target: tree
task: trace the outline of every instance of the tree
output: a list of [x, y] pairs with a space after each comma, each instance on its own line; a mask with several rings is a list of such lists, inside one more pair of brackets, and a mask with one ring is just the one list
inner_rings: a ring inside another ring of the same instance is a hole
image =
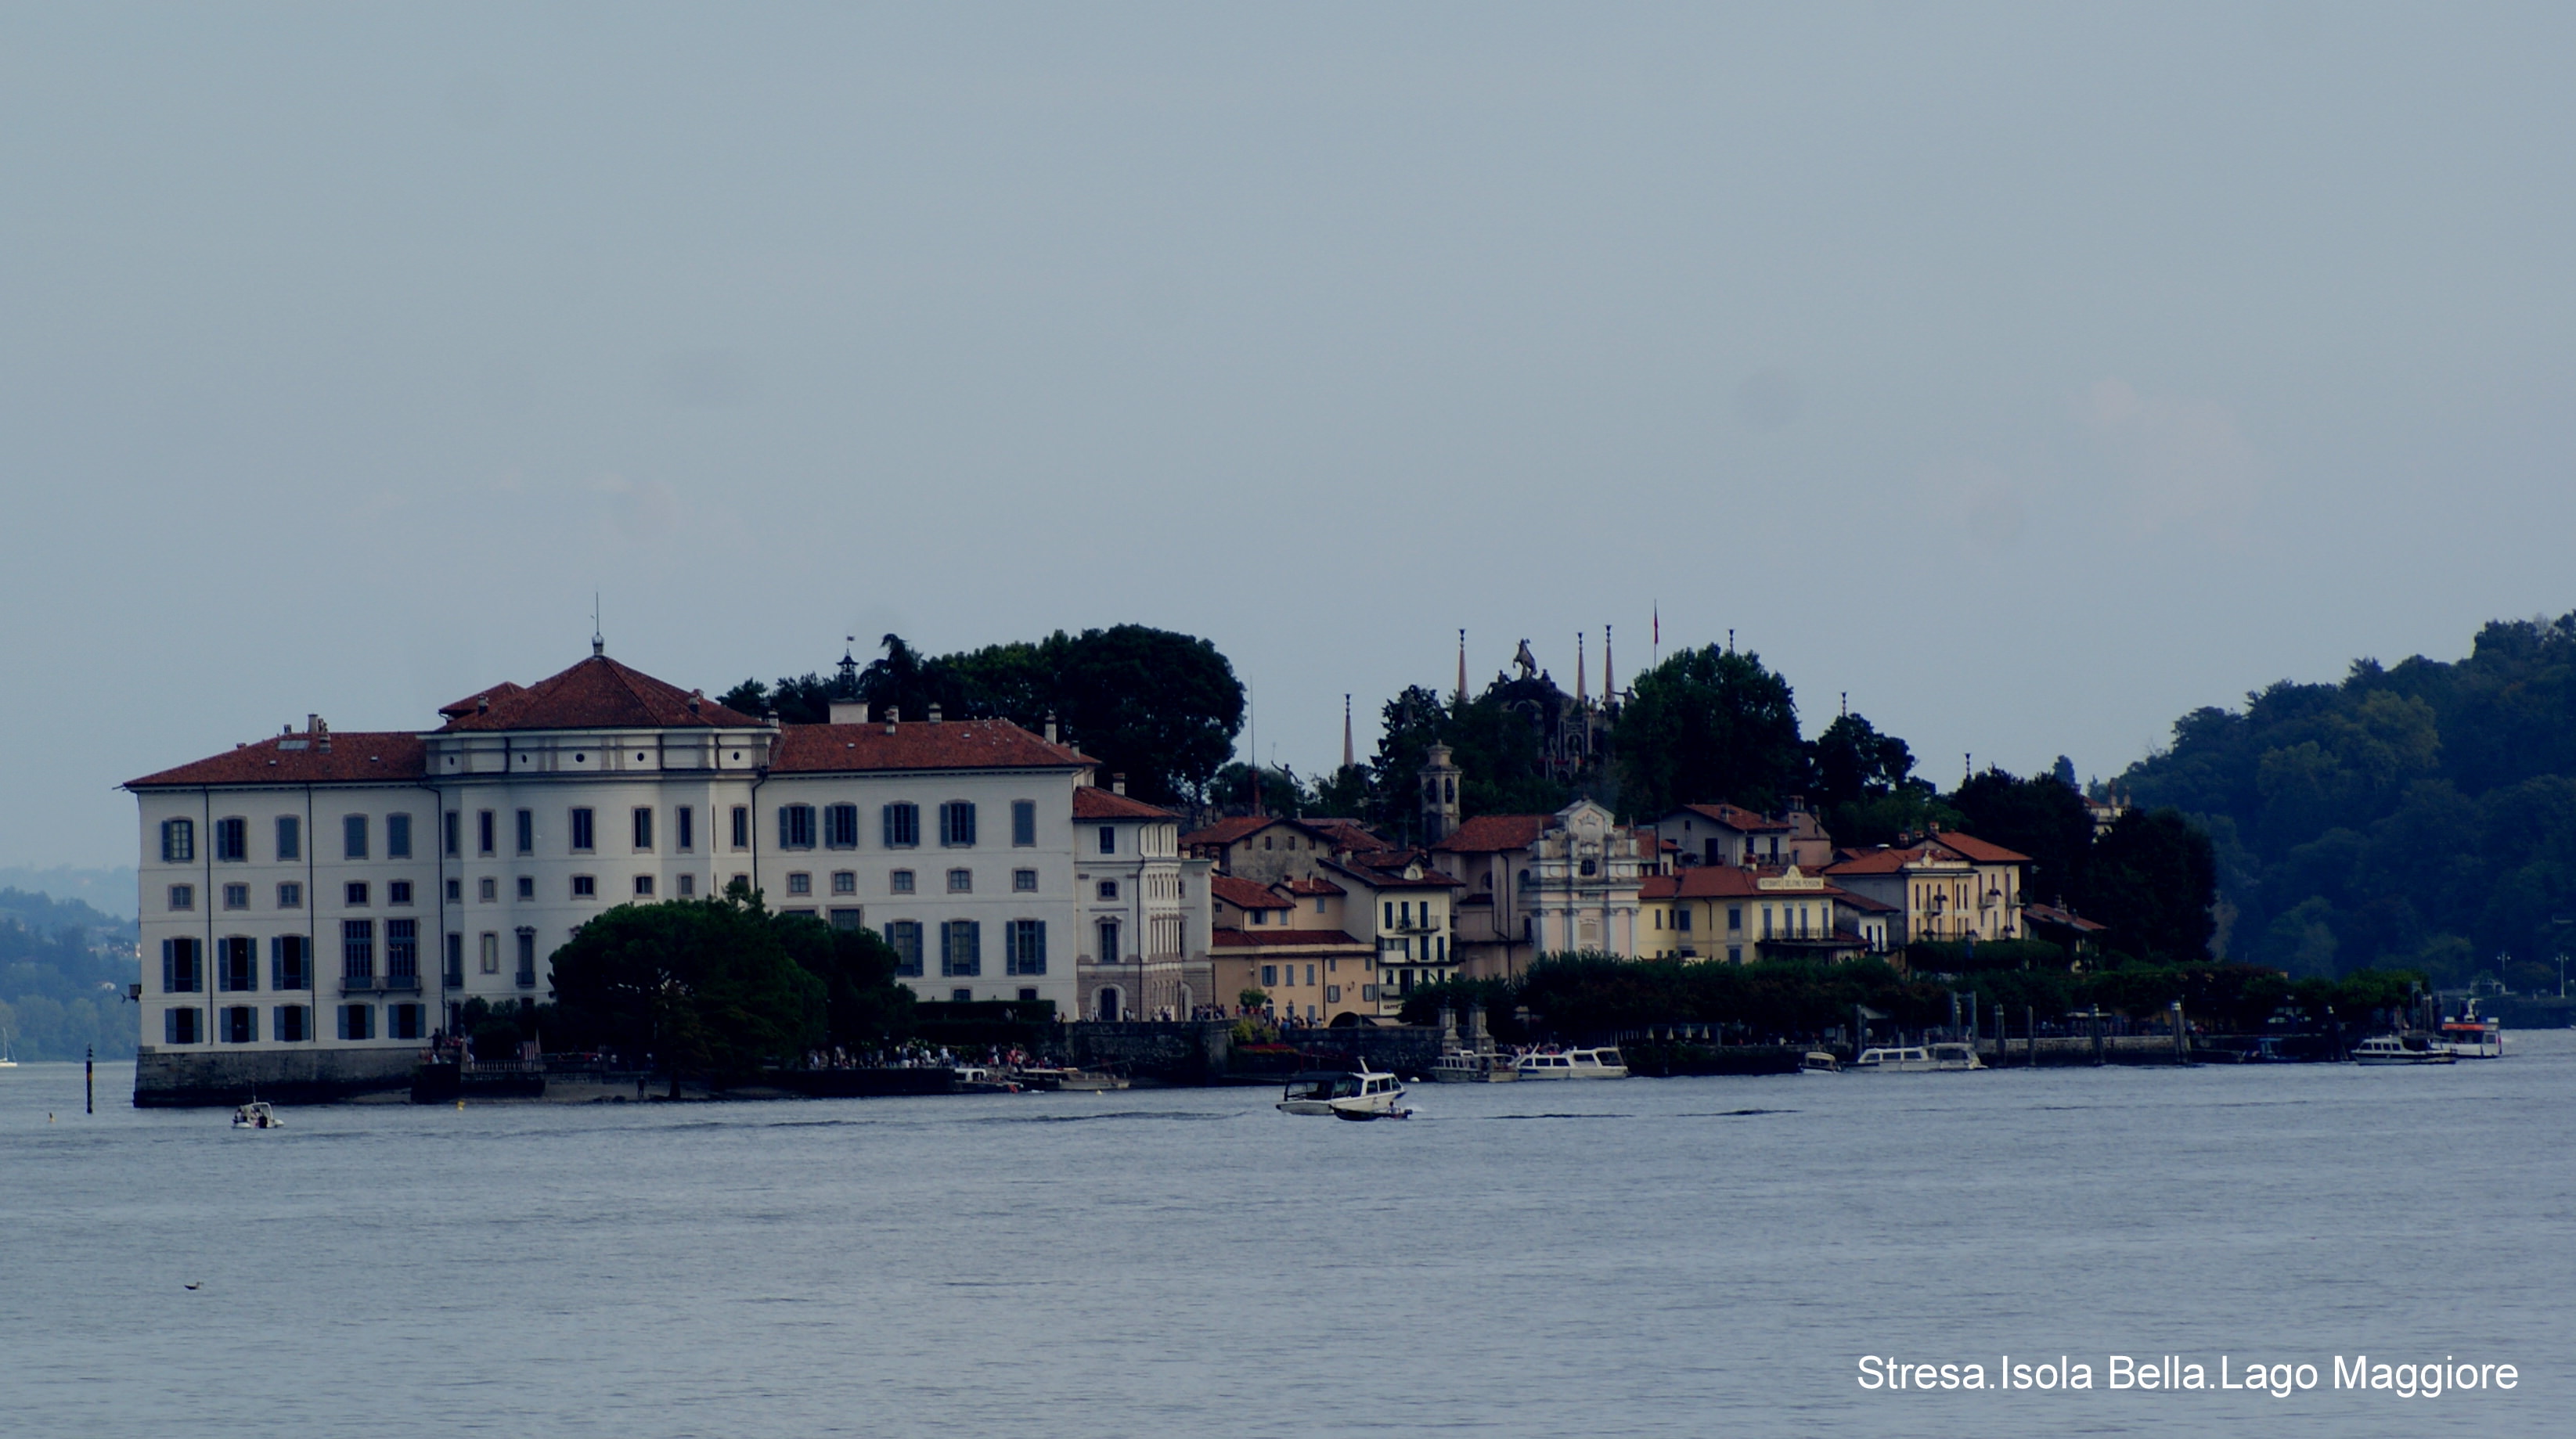
[[671, 1075], [741, 1076], [766, 1065], [790, 1062], [823, 1037], [825, 984], [791, 958], [758, 895], [737, 882], [723, 897], [614, 907], [583, 925], [552, 957], [558, 1013], [575, 1033], [637, 1053], [652, 1052]]
[[2211, 839], [2172, 809], [2127, 812], [2092, 848], [2082, 898], [2086, 916], [2111, 927], [2102, 938], [2106, 948], [2165, 964], [2207, 962], [2215, 925], [2212, 908], [2216, 895], [2217, 869]]
[[872, 929], [831, 926], [810, 915], [772, 914], [771, 926], [790, 957], [822, 986], [824, 1042], [855, 1050], [882, 1048], [910, 1032], [914, 1001], [912, 991], [895, 980], [900, 960], [893, 947]]
[[1623, 800], [1633, 815], [1654, 817], [1684, 803], [1727, 801], [1766, 812], [1799, 783], [1807, 762], [1789, 684], [1763, 667], [1753, 652], [1735, 653], [1712, 646], [1680, 651], [1638, 679], [1613, 733]]
[[2087, 909], [2086, 868], [2091, 856], [2094, 824], [2079, 792], [2050, 775], [2023, 780], [1995, 767], [1967, 779], [1946, 801], [1960, 816], [1958, 827], [1968, 834], [2032, 857], [2025, 892], [2040, 903], [2068, 902]]
[[[1261, 813], [1277, 816], [1299, 816], [1314, 808], [1312, 795], [1289, 769], [1271, 765], [1258, 772]], [[1252, 769], [1238, 762], [1226, 765], [1214, 776], [1208, 788], [1208, 801], [1224, 809], [1248, 813], [1254, 790]]]
[[1808, 748], [1806, 786], [1811, 804], [1839, 845], [1862, 846], [1892, 843], [1900, 834], [1956, 824], [1955, 812], [1939, 802], [1931, 784], [1913, 776], [1914, 759], [1903, 739], [1878, 732], [1865, 717], [1853, 713], [1838, 716]]

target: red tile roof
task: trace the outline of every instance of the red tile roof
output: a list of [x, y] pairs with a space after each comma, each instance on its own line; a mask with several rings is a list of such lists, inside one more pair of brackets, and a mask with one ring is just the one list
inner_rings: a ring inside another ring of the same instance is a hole
[[1078, 768], [1096, 763], [1070, 747], [1052, 743], [1004, 719], [934, 722], [793, 725], [785, 727], [771, 753], [772, 773], [829, 773], [916, 770]]
[[1073, 815], [1078, 820], [1118, 820], [1123, 819], [1172, 820], [1178, 817], [1170, 811], [1093, 785], [1086, 785], [1075, 788], [1073, 799]]
[[1364, 853], [1392, 848], [1392, 843], [1359, 821], [1345, 818], [1319, 818], [1296, 821], [1305, 829], [1326, 839], [1334, 848], [1357, 853]]
[[1323, 861], [1325, 867], [1348, 876], [1358, 883], [1377, 889], [1403, 889], [1464, 888], [1465, 880], [1426, 867], [1419, 878], [1408, 878], [1401, 869], [1384, 869], [1356, 862], [1347, 863]]
[[1982, 863], [2028, 863], [2031, 857], [1960, 832], [1935, 832], [1938, 842], [1973, 862]]
[[1357, 940], [1342, 930], [1302, 930], [1279, 928], [1240, 929], [1232, 928], [1216, 928], [1211, 931], [1212, 943], [1221, 948], [1344, 946], [1365, 950], [1369, 948], [1365, 941]]
[[331, 745], [327, 751], [316, 747], [317, 737], [309, 734], [275, 736], [228, 752], [126, 782], [128, 788], [223, 785], [273, 785], [403, 783], [417, 782], [426, 772], [426, 747], [420, 735], [396, 732], [340, 732], [318, 737]]
[[737, 712], [600, 655], [594, 655], [523, 690], [498, 686], [482, 693], [493, 698], [488, 712], [476, 706], [450, 718], [445, 731], [507, 731], [615, 728], [758, 728], [764, 721]]
[[1357, 821], [1339, 818], [1309, 819], [1268, 815], [1229, 817], [1180, 837], [1183, 846], [1227, 847], [1275, 826], [1288, 828], [1316, 842], [1319, 847], [1330, 852], [1373, 852], [1390, 848], [1389, 843]]
[[1829, 886], [1824, 892], [1839, 903], [1866, 913], [1896, 914], [1900, 912], [1899, 907], [1852, 892]]
[[1872, 875], [1895, 874], [1923, 858], [1925, 851], [1920, 847], [1905, 848], [1881, 848], [1860, 853], [1851, 858], [1827, 867], [1823, 872], [1826, 876], [1847, 875]]
[[1215, 898], [1245, 910], [1285, 910], [1294, 908], [1293, 902], [1274, 893], [1267, 887], [1252, 881], [1226, 875], [1210, 875], [1211, 893]]
[[1686, 804], [1681, 809], [1740, 832], [1785, 832], [1791, 829], [1789, 821], [1769, 819], [1753, 811], [1730, 804]]
[[1294, 896], [1332, 896], [1343, 895], [1348, 892], [1342, 887], [1325, 880], [1301, 877], [1294, 877], [1285, 881], [1284, 886]]
[[1186, 846], [1210, 845], [1215, 846], [1228, 845], [1271, 825], [1284, 822], [1280, 816], [1237, 816], [1221, 819], [1206, 827], [1183, 835], [1180, 842]]
[[508, 697], [526, 692], [523, 687], [513, 682], [505, 681], [438, 709], [441, 715], [452, 719], [477, 713], [487, 704], [498, 704]]
[[2104, 931], [2108, 927], [2052, 905], [2029, 904], [2025, 906], [2023, 912], [2027, 923], [2040, 924], [2074, 928], [2083, 934]]
[[1466, 820], [1457, 832], [1431, 846], [1433, 850], [1456, 853], [1478, 853], [1522, 850], [1537, 840], [1554, 821], [1552, 815], [1488, 815]]

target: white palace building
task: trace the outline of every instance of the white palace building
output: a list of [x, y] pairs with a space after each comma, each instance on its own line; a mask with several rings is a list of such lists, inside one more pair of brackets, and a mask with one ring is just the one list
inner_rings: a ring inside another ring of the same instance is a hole
[[911, 718], [835, 703], [830, 724], [785, 725], [733, 711], [606, 658], [595, 641], [593, 657], [530, 687], [505, 683], [444, 707], [435, 731], [334, 733], [321, 721], [127, 783], [140, 804], [142, 982], [138, 1104], [248, 1087], [324, 1093], [399, 1082], [433, 1031], [454, 1026], [465, 1002], [548, 998], [550, 954], [590, 918], [617, 904], [713, 895], [743, 879], [775, 908], [877, 930], [899, 953], [903, 981], [928, 1000], [1051, 1000], [1064, 1016], [1122, 1018], [1212, 1002], [1207, 862], [1179, 856], [1177, 815], [1093, 786], [1092, 759], [1006, 721]]

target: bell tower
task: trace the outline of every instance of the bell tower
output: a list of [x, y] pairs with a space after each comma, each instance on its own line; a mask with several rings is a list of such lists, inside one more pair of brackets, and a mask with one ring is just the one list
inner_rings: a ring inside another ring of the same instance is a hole
[[1455, 834], [1460, 823], [1458, 788], [1461, 771], [1453, 762], [1451, 749], [1446, 745], [1435, 743], [1428, 747], [1426, 762], [1419, 772], [1421, 785], [1422, 842], [1428, 846]]

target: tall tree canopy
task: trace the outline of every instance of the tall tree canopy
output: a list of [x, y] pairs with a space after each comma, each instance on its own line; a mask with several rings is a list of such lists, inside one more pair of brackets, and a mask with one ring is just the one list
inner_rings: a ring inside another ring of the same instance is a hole
[[1679, 651], [1639, 677], [1615, 727], [1614, 742], [1622, 808], [1641, 818], [1659, 815], [1680, 804], [1723, 800], [1766, 811], [1799, 787], [1807, 764], [1790, 685], [1763, 667], [1754, 652], [1728, 652], [1713, 645]]
[[738, 885], [724, 897], [615, 907], [584, 924], [552, 958], [558, 1020], [584, 1040], [652, 1054], [672, 1075], [741, 1075], [794, 1059], [825, 1035], [825, 983], [796, 962], [759, 899]]

